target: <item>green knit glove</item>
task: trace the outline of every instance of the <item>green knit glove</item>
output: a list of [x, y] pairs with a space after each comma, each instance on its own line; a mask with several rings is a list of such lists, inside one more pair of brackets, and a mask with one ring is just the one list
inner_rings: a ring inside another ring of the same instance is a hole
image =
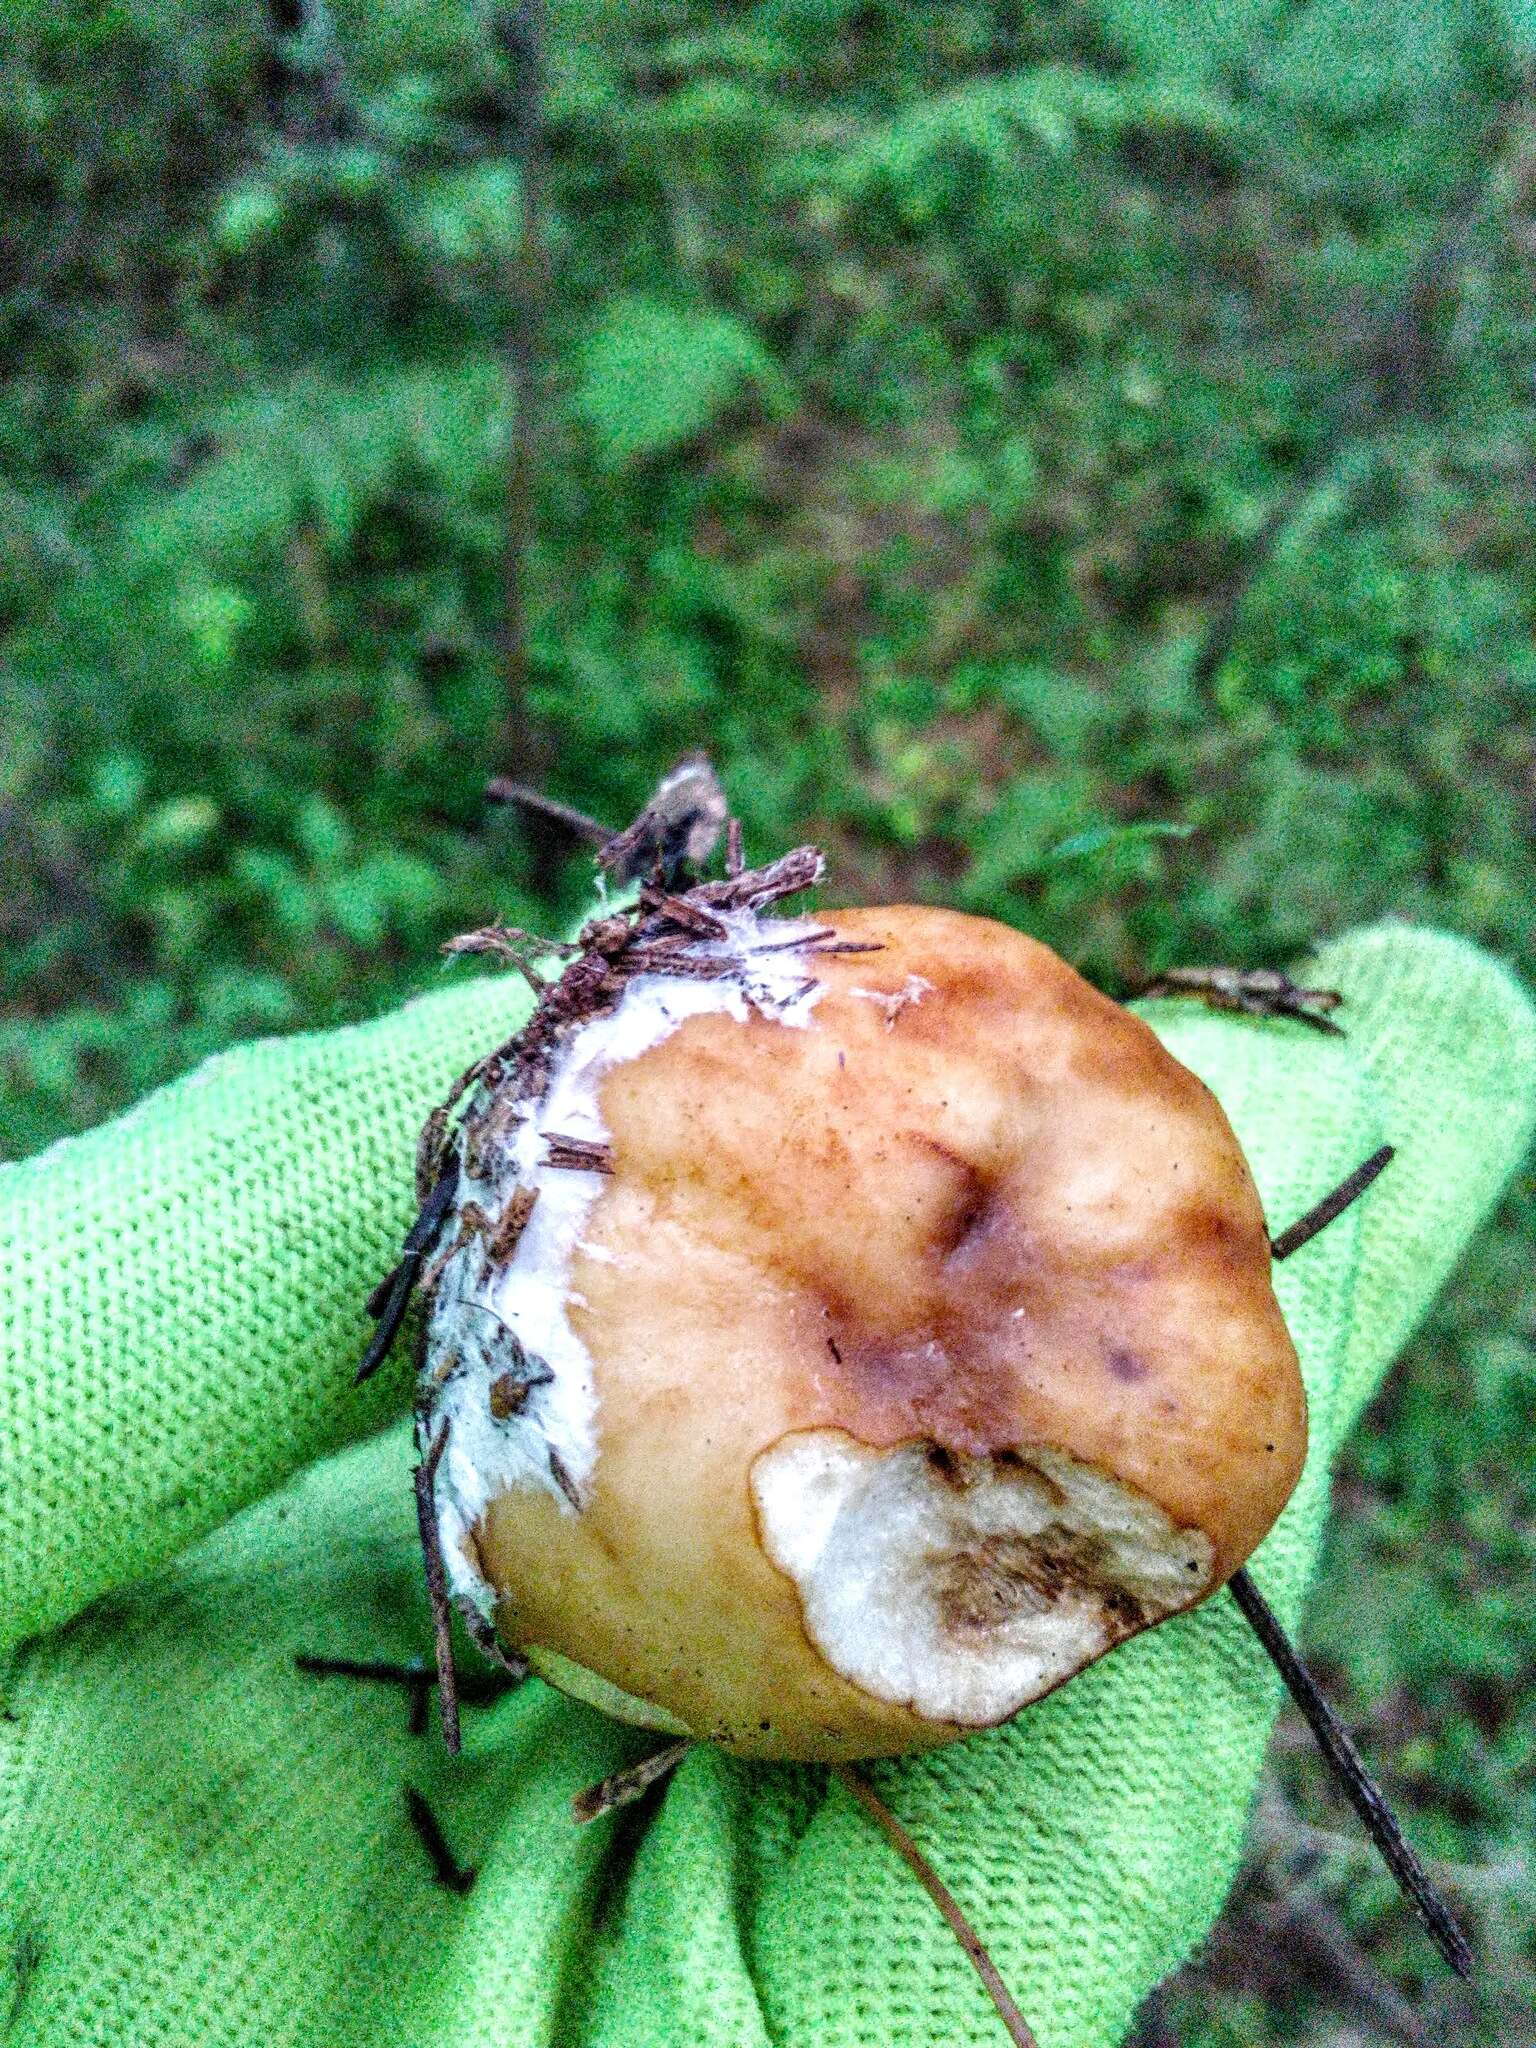
[[[295, 1652], [403, 1660], [428, 1647], [404, 1429], [408, 1369], [398, 1359], [363, 1393], [349, 1384], [368, 1331], [362, 1305], [408, 1222], [414, 1133], [457, 1069], [511, 1028], [528, 999], [512, 981], [457, 985], [372, 1026], [232, 1051], [106, 1128], [0, 1173], [0, 1649], [25, 1644], [0, 1663], [0, 2031], [13, 2048], [317, 2048], [736, 2048], [995, 2044], [1003, 2038], [991, 2006], [926, 1898], [840, 1785], [816, 1768], [743, 1764], [695, 1747], [646, 1827], [623, 1814], [577, 1829], [570, 1795], [654, 1744], [533, 1682], [468, 1716], [463, 1758], [409, 1733], [399, 1693], [296, 1673]], [[1455, 938], [1385, 926], [1332, 945], [1307, 976], [1345, 991], [1346, 1040], [1167, 1002], [1147, 1012], [1168, 1046], [1216, 1089], [1247, 1151], [1273, 1226], [1284, 1226], [1387, 1137], [1398, 1159], [1357, 1208], [1276, 1272], [1311, 1397], [1311, 1455], [1299, 1490], [1254, 1563], [1254, 1578], [1293, 1625], [1319, 1545], [1333, 1452], [1519, 1158], [1531, 1120], [1536, 1020], [1507, 973]], [[1229, 1889], [1278, 1696], [1277, 1680], [1228, 1596], [1221, 1596], [1118, 1651], [1008, 1726], [872, 1774], [971, 1916], [1045, 2048], [1094, 2048], [1120, 2040], [1140, 1999], [1202, 1938]], [[407, 1784], [425, 1793], [478, 1884], [464, 1897], [435, 1884], [403, 1806]]]

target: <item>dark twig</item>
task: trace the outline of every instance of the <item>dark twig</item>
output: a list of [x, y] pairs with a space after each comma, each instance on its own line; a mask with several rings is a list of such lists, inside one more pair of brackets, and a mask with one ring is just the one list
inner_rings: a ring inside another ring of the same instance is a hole
[[509, 1197], [487, 1248], [490, 1261], [495, 1265], [509, 1262], [533, 1213], [538, 1197], [538, 1187], [520, 1187]]
[[541, 995], [549, 984], [533, 965], [534, 959], [547, 954], [568, 955], [577, 949], [563, 942], [550, 941], [520, 928], [495, 925], [459, 935], [443, 943], [440, 950], [449, 957], [492, 956], [515, 968], [522, 976], [536, 996]]
[[[458, 1595], [455, 1602], [466, 1632], [483, 1657], [498, 1668], [497, 1673], [487, 1674], [482, 1682], [484, 1691], [466, 1692], [464, 1679], [456, 1674], [455, 1685], [462, 1702], [486, 1703], [502, 1697], [528, 1677], [531, 1667], [521, 1653], [503, 1644], [492, 1622], [466, 1596]], [[553, 1375], [547, 1372], [528, 1384], [552, 1383]]]
[[[661, 780], [638, 818], [618, 832], [583, 812], [508, 776], [492, 778], [484, 792], [487, 801], [511, 804], [562, 825], [598, 848], [602, 868], [621, 882], [648, 876], [659, 867], [668, 882], [688, 867], [701, 868], [718, 841], [722, 828], [735, 833], [736, 866], [727, 858], [727, 876], [741, 874], [739, 822], [727, 818], [725, 797], [708, 757], [698, 753], [685, 758]], [[724, 928], [696, 903], [686, 903], [673, 916], [697, 936], [722, 936]], [[656, 909], [665, 890], [652, 883], [645, 892], [647, 909]]]
[[652, 1785], [675, 1769], [692, 1745], [691, 1738], [669, 1744], [638, 1763], [614, 1773], [573, 1797], [571, 1807], [573, 1819], [579, 1824], [586, 1824], [642, 1796]]
[[441, 1546], [434, 1491], [436, 1473], [448, 1439], [450, 1424], [445, 1419], [427, 1453], [415, 1469], [414, 1482], [418, 1524], [432, 1618], [441, 1723], [446, 1749], [456, 1755], [461, 1746], [456, 1678], [451, 1645], [451, 1607]]
[[1407, 1841], [1383, 1792], [1375, 1783], [1352, 1740], [1245, 1569], [1240, 1569], [1228, 1583], [1233, 1598], [1279, 1673], [1351, 1803], [1400, 1889], [1415, 1907], [1427, 1931], [1451, 1967], [1462, 1977], [1470, 1976], [1474, 1960], [1467, 1940], [1436, 1890], [1425, 1867]]
[[589, 1171], [611, 1176], [615, 1170], [612, 1149], [606, 1142], [589, 1140], [558, 1133], [544, 1133], [547, 1149], [544, 1164], [550, 1167], [578, 1171]]
[[458, 1157], [451, 1151], [447, 1154], [435, 1183], [405, 1239], [400, 1262], [372, 1294], [367, 1303], [368, 1312], [377, 1318], [377, 1327], [354, 1376], [354, 1385], [366, 1381], [387, 1356], [404, 1319], [423, 1261], [435, 1243], [452, 1206], [458, 1179]]
[[761, 910], [785, 898], [811, 888], [821, 881], [825, 868], [824, 857], [816, 846], [806, 845], [794, 849], [761, 868], [699, 884], [693, 892], [694, 900], [715, 908]]
[[639, 902], [643, 911], [659, 915], [682, 932], [697, 938], [720, 940], [728, 937], [728, 928], [720, 919], [690, 903], [685, 897], [649, 886], [641, 890]]
[[833, 941], [836, 935], [831, 927], [817, 927], [806, 933], [801, 933], [792, 937], [754, 945], [747, 949], [753, 955], [768, 954], [788, 950], [805, 950], [823, 941]]
[[1340, 991], [1302, 987], [1281, 971], [1273, 968], [1241, 969], [1225, 966], [1192, 966], [1170, 968], [1139, 991], [1142, 999], [1182, 996], [1198, 999], [1215, 1008], [1237, 1014], [1293, 1019], [1325, 1034], [1343, 1036], [1342, 1028], [1332, 1021], [1331, 1013], [1342, 1004]]
[[488, 802], [512, 804], [563, 825], [577, 836], [600, 847], [614, 836], [612, 829], [586, 814], [544, 794], [523, 783], [504, 777], [496, 777], [487, 784], [484, 794]]
[[635, 945], [615, 966], [615, 971], [625, 977], [649, 973], [658, 973], [677, 979], [741, 979], [743, 970], [739, 962], [729, 956], [691, 954], [677, 950], [667, 943], [649, 945]]
[[443, 1101], [429, 1114], [418, 1142], [415, 1165], [415, 1186], [419, 1201], [425, 1203], [444, 1165], [449, 1141], [449, 1123], [451, 1115], [467, 1091], [484, 1076], [497, 1074], [500, 1055], [496, 1050], [478, 1057], [459, 1074]]
[[850, 1764], [833, 1764], [831, 1770], [883, 1832], [927, 1892], [980, 1977], [1015, 2048], [1039, 2048], [1036, 2038], [1019, 2010], [980, 1939], [951, 1894], [912, 1837], [858, 1769]]
[[1277, 1262], [1288, 1258], [1333, 1222], [1372, 1185], [1394, 1156], [1395, 1148], [1385, 1143], [1318, 1203], [1271, 1241], [1271, 1256]]
[[571, 1507], [578, 1513], [583, 1512], [584, 1504], [576, 1484], [555, 1447], [547, 1445], [547, 1464], [552, 1478]]
[[460, 1865], [449, 1846], [440, 1824], [424, 1796], [414, 1788], [407, 1786], [404, 1795], [410, 1821], [428, 1856], [435, 1880], [445, 1889], [462, 1896], [474, 1886], [477, 1874], [474, 1869]]

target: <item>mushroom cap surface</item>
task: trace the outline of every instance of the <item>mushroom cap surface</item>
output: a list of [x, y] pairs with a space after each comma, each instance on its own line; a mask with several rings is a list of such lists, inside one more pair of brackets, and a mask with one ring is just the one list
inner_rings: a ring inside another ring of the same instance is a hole
[[1299, 1477], [1306, 1447], [1305, 1401], [1296, 1356], [1272, 1289], [1266, 1220], [1238, 1143], [1216, 1099], [1137, 1019], [1034, 940], [993, 922], [937, 909], [899, 906], [817, 914], [816, 927], [880, 950], [815, 956], [815, 1003], [797, 1029], [759, 1010], [700, 1012], [601, 1075], [597, 1100], [613, 1158], [569, 1255], [569, 1324], [593, 1362], [595, 1453], [577, 1511], [552, 1488], [514, 1485], [492, 1495], [471, 1536], [503, 1636], [559, 1682], [644, 1721], [764, 1757], [847, 1758], [915, 1751], [1004, 1719], [1131, 1635], [1208, 1595], [1244, 1561], [1275, 1520]]

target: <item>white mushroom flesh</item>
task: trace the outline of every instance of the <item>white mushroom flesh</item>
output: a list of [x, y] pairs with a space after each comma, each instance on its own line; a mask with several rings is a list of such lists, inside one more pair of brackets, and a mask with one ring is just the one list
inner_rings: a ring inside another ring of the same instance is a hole
[[1051, 1448], [1034, 1448], [1000, 1458], [971, 1458], [914, 1442], [878, 1452], [836, 1428], [794, 1432], [759, 1455], [752, 1468], [752, 1489], [766, 1552], [797, 1588], [807, 1633], [828, 1664], [865, 1692], [931, 1719], [971, 1726], [995, 1725], [1143, 1626], [1193, 1603], [1210, 1584], [1212, 1544], [1200, 1530], [1180, 1530], [1157, 1505], [1098, 1469]]

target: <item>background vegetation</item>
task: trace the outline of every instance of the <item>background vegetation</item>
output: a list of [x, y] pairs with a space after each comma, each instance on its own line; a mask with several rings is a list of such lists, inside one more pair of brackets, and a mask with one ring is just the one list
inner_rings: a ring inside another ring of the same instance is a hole
[[[570, 913], [583, 883], [561, 842], [480, 806], [486, 773], [503, 768], [618, 821], [685, 747], [708, 744], [759, 853], [806, 834], [827, 843], [843, 896], [939, 899], [1026, 925], [1117, 991], [1173, 961], [1283, 962], [1314, 935], [1393, 912], [1467, 931], [1536, 973], [1533, 871], [1536, 209], [1521, 77], [1529, 0], [1052, 0], [1034, 7], [911, 0], [555, 0], [547, 53], [542, 423], [526, 686], [508, 708], [500, 653], [524, 93], [503, 15], [467, 0], [13, 0], [4, 28], [0, 664], [0, 1143], [15, 1155], [97, 1120], [232, 1038], [368, 1015], [429, 981], [441, 939], [493, 915], [546, 925]], [[1489, 1233], [1371, 1416], [1347, 1469], [1310, 1646], [1476, 1927], [1489, 1967], [1474, 1997], [1445, 1983], [1297, 1734], [1278, 1743], [1248, 1881], [1202, 1964], [1170, 1988], [1145, 2037], [1190, 2044], [1523, 2041], [1536, 2032], [1531, 1863], [1536, 1832], [1536, 1320], [1529, 1185]]]

